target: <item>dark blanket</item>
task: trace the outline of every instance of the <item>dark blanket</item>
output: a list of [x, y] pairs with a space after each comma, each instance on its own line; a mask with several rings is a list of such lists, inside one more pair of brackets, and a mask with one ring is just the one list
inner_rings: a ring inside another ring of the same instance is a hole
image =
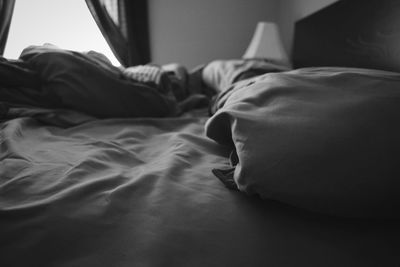
[[119, 69], [93, 55], [64, 50], [51, 46], [32, 46], [24, 50], [19, 61], [9, 61], [2, 59], [0, 75], [0, 101], [9, 103], [26, 104], [38, 107], [70, 109], [102, 118], [107, 117], [158, 117], [171, 116], [178, 113], [177, 102], [173, 96], [167, 92], [161, 92], [154, 87], [124, 77]]

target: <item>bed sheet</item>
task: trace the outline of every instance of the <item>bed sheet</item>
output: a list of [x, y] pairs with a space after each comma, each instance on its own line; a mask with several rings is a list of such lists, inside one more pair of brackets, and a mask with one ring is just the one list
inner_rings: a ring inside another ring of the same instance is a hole
[[1, 123], [0, 204], [0, 266], [364, 266], [396, 266], [400, 263], [399, 222], [344, 219], [313, 214], [275, 202], [262, 200], [229, 190], [212, 174], [211, 169], [229, 164], [227, 159], [229, 151], [204, 136], [205, 111], [196, 111], [179, 118], [115, 119], [98, 120], [87, 117], [74, 121], [80, 123], [55, 123], [43, 112], [33, 116], [17, 116]]

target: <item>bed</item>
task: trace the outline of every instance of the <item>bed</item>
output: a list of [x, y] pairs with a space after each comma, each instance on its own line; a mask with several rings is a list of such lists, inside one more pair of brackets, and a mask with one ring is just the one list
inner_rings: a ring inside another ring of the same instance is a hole
[[[326, 27], [338, 27], [337, 13], [343, 26], [358, 19], [370, 22], [370, 12], [376, 11], [378, 22], [384, 12], [394, 19], [393, 12], [400, 12], [395, 0], [379, 5], [362, 3], [364, 12], [356, 12], [362, 1], [339, 1], [297, 22], [293, 57], [295, 69], [287, 72], [274, 71], [235, 82], [218, 95], [210, 110], [206, 108], [193, 109], [178, 116], [110, 116], [91, 116], [80, 110], [56, 109], [51, 106], [32, 106], [29, 99], [24, 99], [24, 105], [1, 105], [0, 166], [0, 266], [400, 266], [399, 186], [397, 165], [400, 146], [398, 142], [399, 97], [400, 72], [397, 47], [384, 46], [389, 53], [372, 54], [371, 49], [398, 40], [399, 33], [371, 42], [368, 35], [382, 37], [373, 30], [359, 26], [347, 31], [344, 38], [339, 31], [327, 31]], [[207, 66], [213, 71], [225, 63], [217, 61]], [[324, 54], [317, 53], [315, 47], [323, 48]], [[376, 23], [379, 34], [384, 25]]]

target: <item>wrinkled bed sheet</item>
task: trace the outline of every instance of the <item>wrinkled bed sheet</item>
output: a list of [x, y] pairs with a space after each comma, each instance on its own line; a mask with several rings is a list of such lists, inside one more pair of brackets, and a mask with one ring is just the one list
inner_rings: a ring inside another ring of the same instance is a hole
[[15, 109], [8, 112], [15, 115], [1, 123], [0, 146], [0, 266], [236, 266], [396, 266], [400, 261], [400, 232], [397, 222], [341, 219], [308, 213], [270, 201], [265, 201], [226, 189], [221, 182], [212, 175], [211, 169], [229, 164], [227, 160], [229, 150], [204, 136], [205, 110], [196, 111], [179, 118], [148, 119], [111, 119], [99, 120], [68, 111]]

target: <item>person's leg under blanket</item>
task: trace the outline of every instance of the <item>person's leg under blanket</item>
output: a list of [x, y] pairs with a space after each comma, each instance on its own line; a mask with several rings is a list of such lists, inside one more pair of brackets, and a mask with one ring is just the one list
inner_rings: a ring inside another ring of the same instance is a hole
[[127, 79], [117, 67], [102, 64], [90, 57], [90, 55], [71, 51], [63, 50], [53, 46], [33, 46], [25, 49], [21, 55], [21, 59], [25, 61], [31, 68], [39, 73], [42, 80], [42, 90], [48, 91], [52, 91], [60, 104], [60, 108], [65, 108], [80, 111], [100, 118], [111, 117], [158, 117], [173, 116], [178, 113], [177, 100], [169, 94], [164, 94], [155, 88], [144, 83], [136, 82], [131, 79]]

